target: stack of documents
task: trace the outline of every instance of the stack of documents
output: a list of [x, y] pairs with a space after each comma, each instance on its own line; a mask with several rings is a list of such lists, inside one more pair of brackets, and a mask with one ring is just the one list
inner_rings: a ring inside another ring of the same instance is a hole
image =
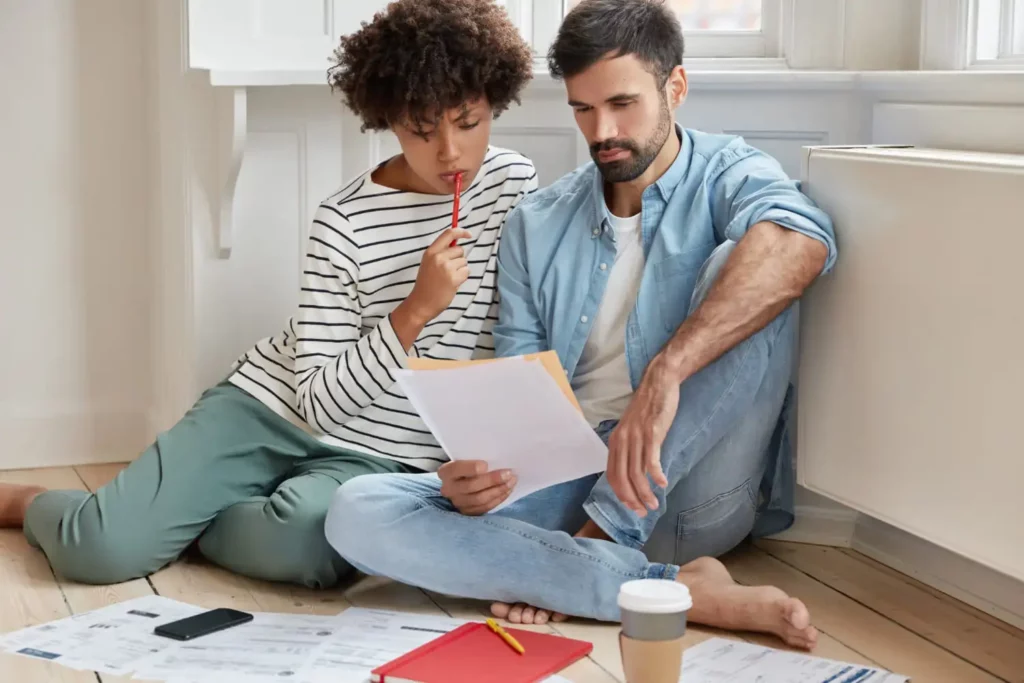
[[0, 651], [54, 662], [74, 669], [176, 683], [255, 683], [286, 680], [296, 683], [367, 683], [370, 671], [458, 627], [465, 622], [445, 617], [351, 608], [335, 616], [293, 614], [255, 613], [252, 622], [183, 643], [152, 634], [155, 626], [203, 612], [202, 608], [157, 596], [148, 596], [1, 636]]
[[548, 487], [604, 471], [607, 463], [607, 448], [588, 423], [542, 359], [513, 358], [469, 363], [436, 364], [428, 369], [396, 370], [396, 378], [409, 400], [451, 460], [484, 460], [491, 470], [511, 468], [518, 482], [509, 497], [491, 512], [499, 510], [529, 494]]
[[835, 661], [793, 652], [768, 648], [740, 641], [712, 638], [685, 651], [680, 683], [906, 683], [909, 678], [871, 667]]

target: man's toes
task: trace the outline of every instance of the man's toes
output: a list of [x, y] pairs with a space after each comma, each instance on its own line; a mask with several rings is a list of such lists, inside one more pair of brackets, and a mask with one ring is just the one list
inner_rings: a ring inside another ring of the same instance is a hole
[[498, 618], [503, 619], [507, 618], [512, 607], [510, 604], [501, 602], [495, 602], [491, 604], [490, 608], [492, 615]]
[[556, 622], [562, 622], [567, 620], [568, 616], [564, 614], [555, 612], [551, 617], [551, 621]]
[[523, 623], [522, 620], [525, 605], [521, 603], [517, 603], [511, 608], [507, 617], [507, 620], [513, 623]]
[[527, 624], [531, 624], [535, 623], [535, 615], [537, 611], [534, 607], [530, 606], [525, 606], [522, 611], [522, 623]]
[[533, 623], [540, 625], [547, 623], [549, 620], [551, 615], [549, 611], [536, 608]]

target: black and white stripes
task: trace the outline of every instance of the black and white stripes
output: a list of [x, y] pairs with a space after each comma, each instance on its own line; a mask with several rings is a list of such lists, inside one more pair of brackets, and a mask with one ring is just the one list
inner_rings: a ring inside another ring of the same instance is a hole
[[499, 235], [507, 213], [538, 185], [533, 163], [515, 152], [492, 147], [477, 177], [462, 191], [460, 225], [473, 235], [463, 242], [471, 272], [448, 309], [426, 326], [411, 350], [404, 350], [391, 325], [390, 313], [412, 291], [423, 252], [451, 222], [451, 198], [396, 191], [373, 183], [369, 170], [319, 206], [310, 230], [298, 312], [281, 335], [260, 341], [241, 361], [231, 381], [297, 425], [329, 444], [393, 459], [424, 470], [434, 470], [447, 459], [394, 380], [393, 369], [404, 367], [409, 356], [451, 359], [490, 357], [495, 349], [491, 333], [497, 314], [496, 270]]

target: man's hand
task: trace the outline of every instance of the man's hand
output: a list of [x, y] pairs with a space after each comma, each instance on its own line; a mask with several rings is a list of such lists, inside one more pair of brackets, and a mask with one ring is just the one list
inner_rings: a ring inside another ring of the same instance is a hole
[[667, 367], [664, 360], [656, 358], [650, 365], [622, 418], [610, 437], [607, 473], [607, 480], [620, 500], [643, 518], [649, 509], [656, 509], [659, 503], [650, 486], [647, 476], [649, 473], [657, 486], [666, 487], [668, 482], [661, 468], [661, 447], [678, 410], [680, 384], [677, 372]]
[[438, 473], [442, 483], [441, 495], [450, 500], [455, 507], [464, 515], [482, 515], [493, 509], [508, 497], [516, 484], [516, 478], [510, 470], [497, 470], [489, 473], [486, 462], [464, 460], [447, 462], [439, 468]]

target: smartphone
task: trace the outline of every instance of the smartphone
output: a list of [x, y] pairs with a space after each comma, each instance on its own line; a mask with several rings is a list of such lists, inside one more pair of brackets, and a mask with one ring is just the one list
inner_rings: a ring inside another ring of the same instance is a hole
[[209, 634], [252, 621], [253, 615], [233, 609], [223, 608], [218, 608], [186, 618], [158, 626], [154, 630], [155, 634], [181, 641], [185, 641]]

